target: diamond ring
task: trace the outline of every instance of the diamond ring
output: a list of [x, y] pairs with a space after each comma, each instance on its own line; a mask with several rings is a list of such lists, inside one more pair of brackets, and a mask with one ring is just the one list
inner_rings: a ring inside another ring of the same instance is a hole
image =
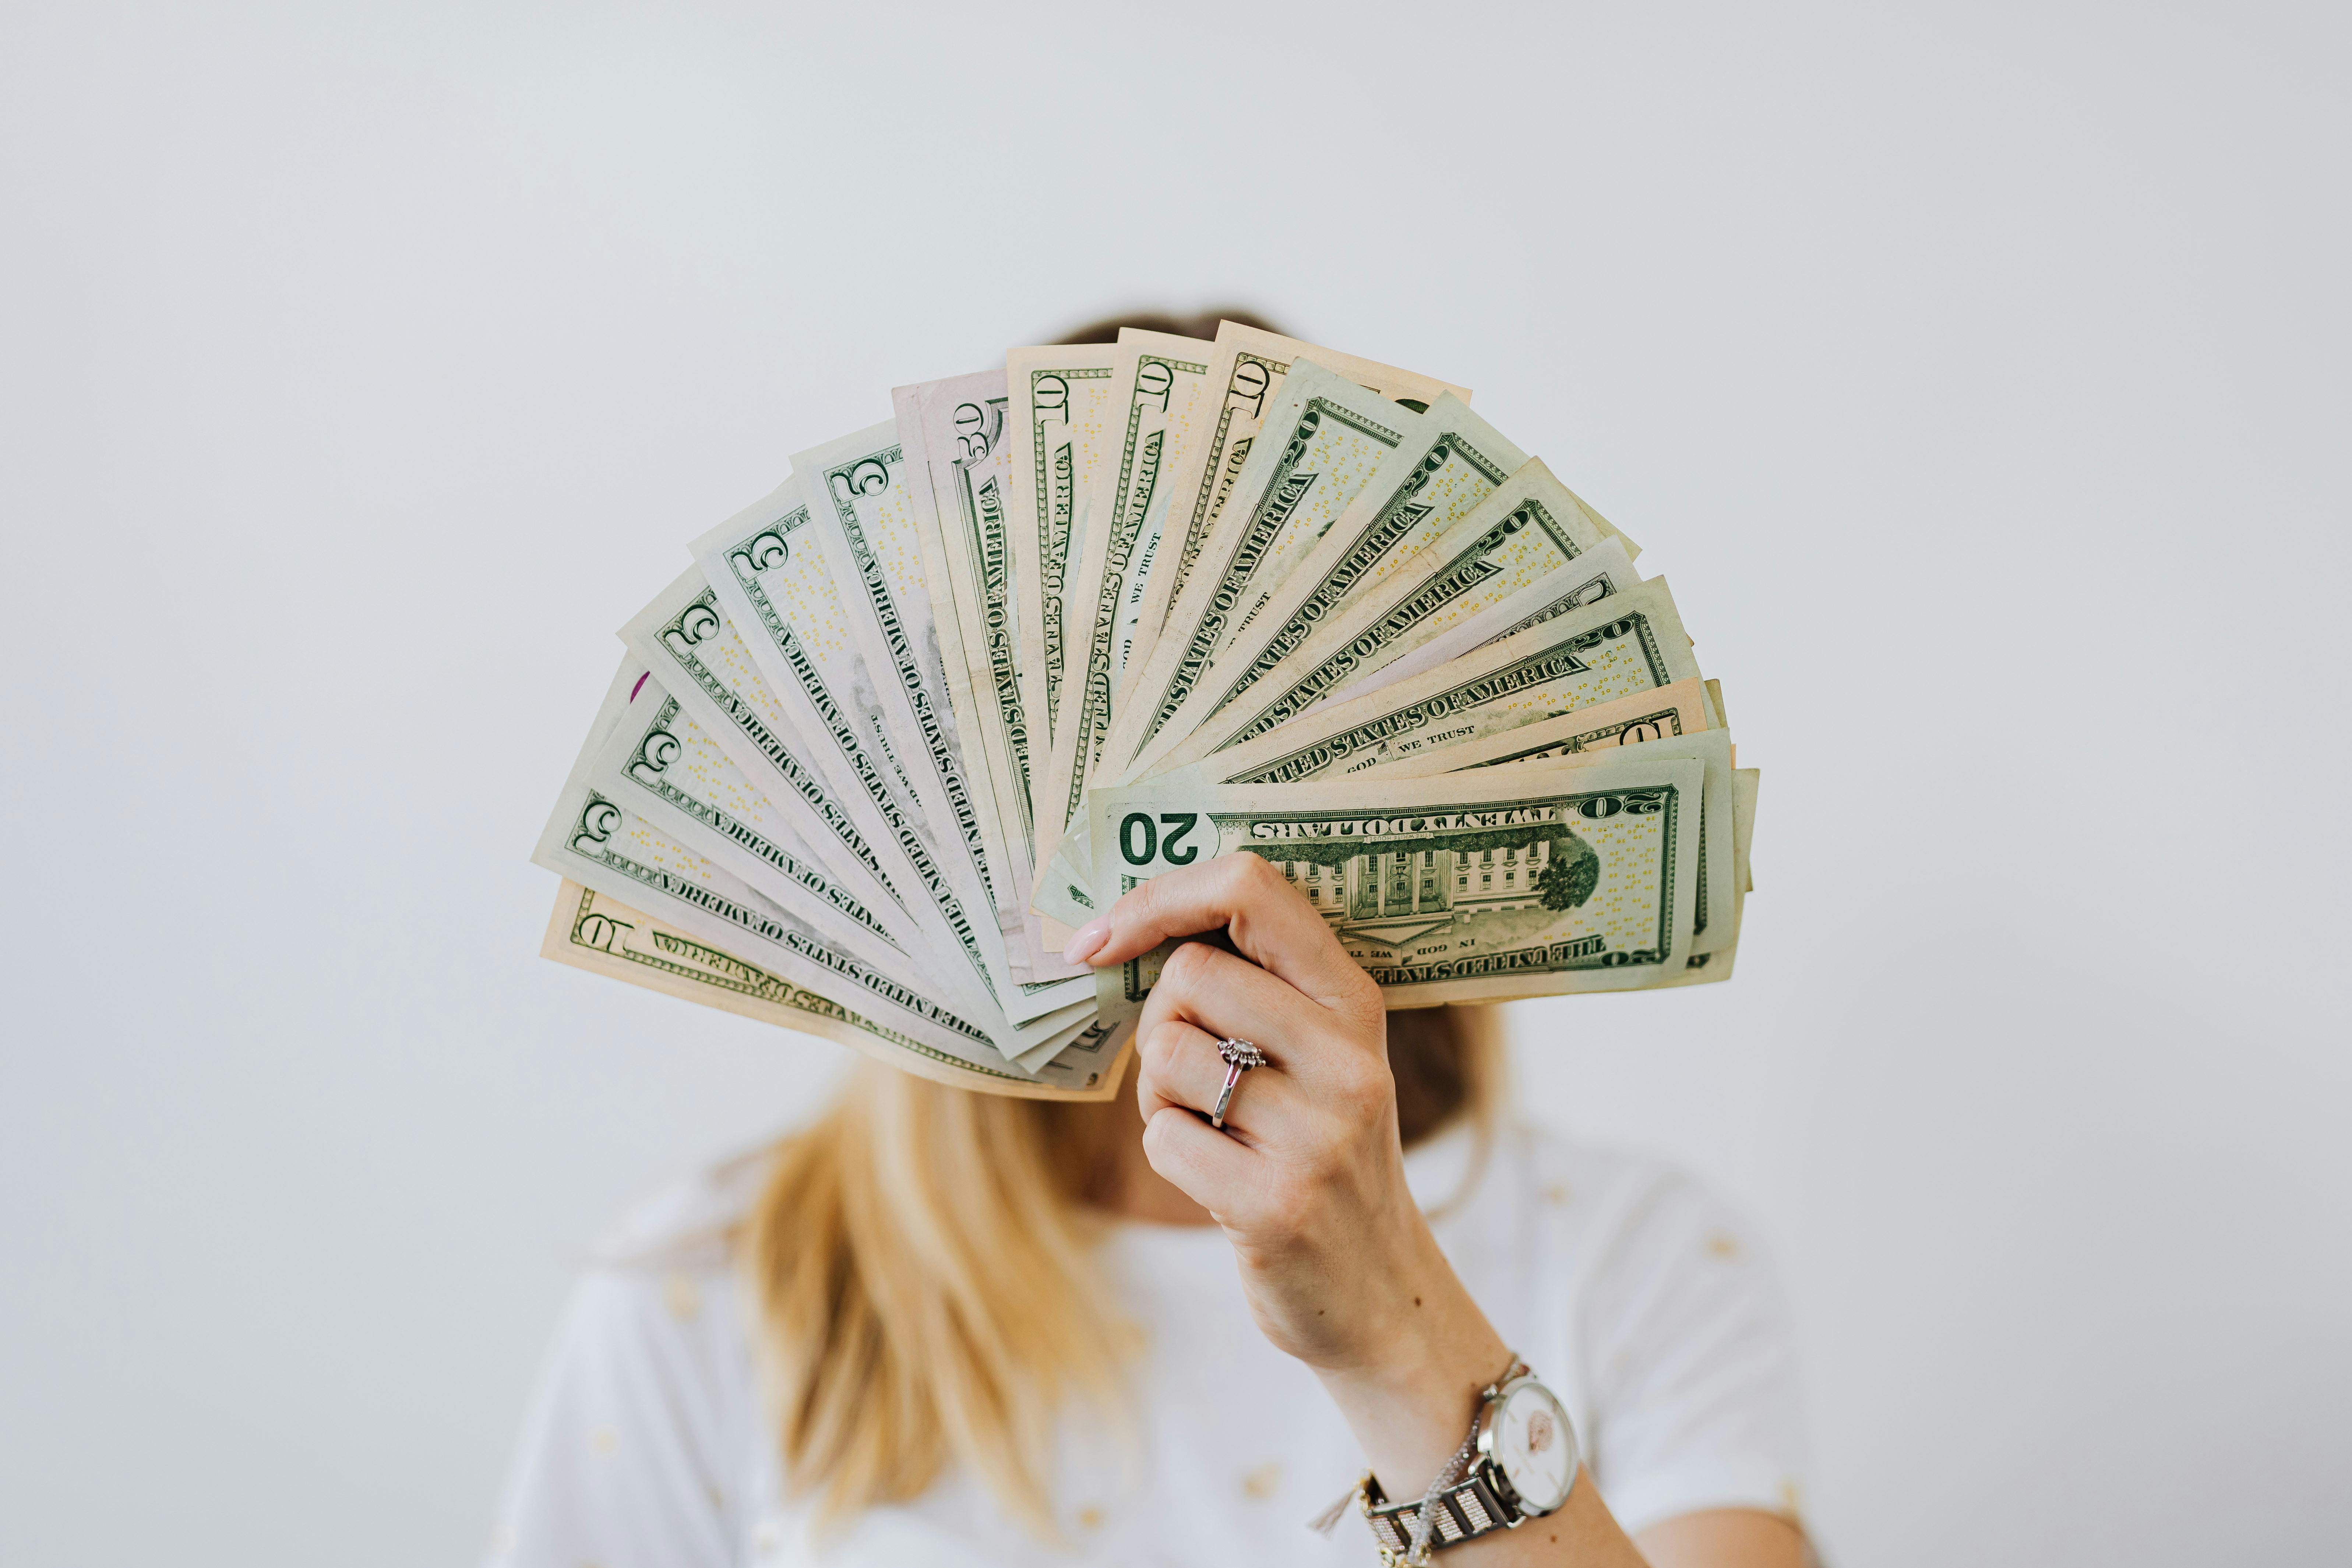
[[1217, 1048], [1220, 1056], [1227, 1065], [1226, 1074], [1212, 1118], [1213, 1127], [1222, 1130], [1237, 1085], [1243, 1074], [1255, 1068], [1267, 1065], [1267, 1059], [1262, 1050], [1253, 1043], [1236, 1038], [1229, 1038], [1219, 1042]]

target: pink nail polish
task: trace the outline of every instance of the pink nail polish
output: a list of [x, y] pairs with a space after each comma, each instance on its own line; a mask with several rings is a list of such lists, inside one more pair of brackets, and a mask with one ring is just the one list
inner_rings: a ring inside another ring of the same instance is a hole
[[1064, 951], [1065, 963], [1085, 963], [1107, 942], [1110, 929], [1108, 917], [1099, 917], [1076, 931]]

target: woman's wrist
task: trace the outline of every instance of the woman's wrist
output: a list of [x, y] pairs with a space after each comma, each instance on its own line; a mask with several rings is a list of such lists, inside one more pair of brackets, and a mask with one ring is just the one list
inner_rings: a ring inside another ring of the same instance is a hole
[[1412, 1296], [1411, 1316], [1397, 1325], [1383, 1342], [1347, 1366], [1317, 1369], [1322, 1383], [1356, 1435], [1370, 1466], [1391, 1497], [1417, 1496], [1458, 1449], [1477, 1410], [1482, 1391], [1503, 1373], [1513, 1353], [1448, 1268]]

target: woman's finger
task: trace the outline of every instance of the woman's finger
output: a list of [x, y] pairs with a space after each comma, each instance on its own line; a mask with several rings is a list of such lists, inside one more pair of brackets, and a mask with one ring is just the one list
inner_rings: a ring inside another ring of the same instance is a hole
[[[1223, 1089], [1228, 1065], [1219, 1053], [1219, 1037], [1182, 1020], [1170, 1019], [1141, 1038], [1137, 1081], [1139, 1107], [1146, 1122], [1160, 1109], [1170, 1107], [1212, 1116]], [[1244, 1071], [1234, 1087], [1226, 1119], [1226, 1129], [1253, 1142], [1282, 1138], [1301, 1111], [1297, 1084], [1273, 1065]]]
[[1228, 1137], [1187, 1110], [1163, 1107], [1147, 1121], [1142, 1143], [1151, 1167], [1223, 1224], [1248, 1212], [1253, 1192], [1265, 1189], [1264, 1158], [1238, 1139]]
[[1361, 1057], [1360, 1034], [1336, 1025], [1330, 1011], [1247, 960], [1204, 943], [1181, 943], [1165, 963], [1138, 1020], [1138, 1039], [1147, 1039], [1169, 1019], [1194, 1024], [1215, 1038], [1240, 1037], [1258, 1045], [1290, 1076], [1311, 1087], [1331, 1076], [1335, 1058]]
[[1377, 986], [1345, 953], [1325, 921], [1269, 861], [1244, 850], [1155, 878], [1122, 896], [1107, 914], [1077, 932], [1069, 948], [1072, 960], [1100, 965], [1126, 961], [1167, 941], [1224, 928], [1238, 952], [1319, 1004], [1360, 1011], [1380, 1007]]

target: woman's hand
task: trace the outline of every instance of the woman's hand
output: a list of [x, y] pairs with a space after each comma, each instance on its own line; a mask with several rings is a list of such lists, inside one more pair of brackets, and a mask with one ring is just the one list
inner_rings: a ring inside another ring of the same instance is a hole
[[[1255, 1321], [1273, 1343], [1318, 1371], [1391, 1499], [1417, 1497], [1463, 1442], [1485, 1387], [1503, 1374], [1511, 1354], [1444, 1258], [1406, 1184], [1386, 1041], [1385, 1015], [1378, 987], [1344, 952], [1324, 921], [1271, 864], [1245, 851], [1164, 875], [1138, 888], [1075, 935], [1066, 956], [1100, 965], [1124, 962], [1170, 940], [1224, 929], [1240, 956], [1196, 942], [1172, 952], [1139, 1018], [1139, 1097], [1150, 1165], [1213, 1216], [1231, 1240]], [[1641, 1568], [1643, 1559], [1582, 1474], [1559, 1511], [1448, 1551], [1445, 1560], [1459, 1568], [1575, 1563], [1581, 1568]], [[1655, 1541], [1659, 1561], [1699, 1568], [1780, 1568], [1799, 1562], [1803, 1540], [1784, 1520], [1735, 1511], [1674, 1521], [1681, 1530]], [[1269, 1063], [1243, 1075], [1220, 1132], [1207, 1121], [1226, 1072], [1216, 1045], [1230, 1037], [1258, 1044]]]
[[[1166, 941], [1224, 928], [1241, 957], [1199, 942], [1181, 945], [1169, 959], [1139, 1021], [1139, 1098], [1151, 1166], [1213, 1215], [1233, 1243], [1253, 1314], [1271, 1342], [1318, 1371], [1349, 1413], [1390, 1490], [1420, 1489], [1462, 1440], [1480, 1390], [1503, 1372], [1511, 1353], [1454, 1275], [1405, 1182], [1381, 1002], [1377, 985], [1343, 952], [1325, 921], [1267, 861], [1244, 852], [1159, 877], [1130, 892], [1071, 942], [1072, 960], [1119, 963]], [[1226, 1073], [1216, 1045], [1230, 1037], [1258, 1044], [1269, 1064], [1243, 1075], [1220, 1132], [1206, 1121]]]

